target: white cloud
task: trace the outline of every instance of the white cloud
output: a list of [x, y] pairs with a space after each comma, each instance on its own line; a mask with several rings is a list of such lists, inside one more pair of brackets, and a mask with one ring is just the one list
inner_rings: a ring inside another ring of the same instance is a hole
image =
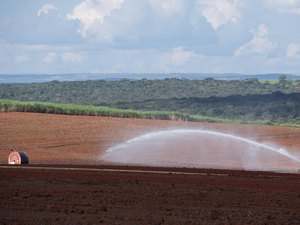
[[240, 19], [240, 13], [237, 6], [238, 6], [238, 1], [224, 0], [198, 0], [198, 6], [201, 13], [211, 25], [215, 30], [216, 30], [223, 25], [229, 23], [227, 22], [237, 23]]
[[25, 55], [19, 55], [18, 57], [17, 55], [14, 59], [14, 63], [18, 64], [23, 63], [30, 61], [30, 57]]
[[75, 6], [71, 13], [67, 15], [67, 19], [79, 21], [78, 32], [85, 38], [94, 43], [102, 44], [112, 46], [121, 46], [127, 48], [152, 48], [156, 46], [170, 48], [178, 46], [197, 44], [210, 43], [214, 41], [215, 33], [213, 29], [208, 25], [206, 20], [199, 12], [196, 8], [196, 4], [198, 0], [192, 0], [188, 1], [184, 0], [115, 0], [111, 1], [105, 0], [86, 0]]
[[51, 11], [57, 10], [55, 6], [52, 4], [47, 3], [43, 5], [37, 12], [37, 16], [41, 16], [42, 14], [49, 15], [47, 14]]
[[57, 54], [53, 52], [52, 52], [48, 53], [48, 54], [44, 59], [43, 57], [43, 62], [47, 64], [52, 64], [56, 61], [57, 57]]
[[268, 3], [269, 7], [277, 10], [280, 12], [286, 13], [299, 14], [300, 14], [300, 0], [267, 0], [267, 5]]
[[260, 55], [268, 55], [271, 51], [277, 47], [277, 44], [273, 42], [268, 39], [268, 27], [264, 24], [260, 24], [257, 29], [252, 31], [253, 33], [253, 39], [238, 48], [235, 53], [235, 56], [239, 57], [241, 56]]
[[61, 57], [62, 61], [66, 63], [81, 63], [83, 60], [83, 58], [80, 54], [72, 52], [66, 52], [62, 54]]
[[121, 8], [123, 3], [123, 0], [86, 0], [74, 7], [74, 9], [72, 13], [67, 15], [67, 19], [72, 20], [79, 20], [81, 24], [80, 29], [79, 27], [78, 31], [84, 38], [86, 35], [87, 31], [91, 29], [95, 23], [99, 23], [103, 24], [106, 17], [110, 16], [113, 11]]
[[300, 43], [293, 43], [289, 44], [289, 45], [286, 52], [285, 57], [289, 59], [293, 59], [300, 58]]

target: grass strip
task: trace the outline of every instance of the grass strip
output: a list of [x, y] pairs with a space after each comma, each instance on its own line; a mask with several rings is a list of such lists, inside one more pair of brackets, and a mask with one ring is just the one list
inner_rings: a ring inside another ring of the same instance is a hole
[[183, 113], [178, 112], [158, 111], [140, 111], [136, 110], [120, 109], [108, 107], [100, 106], [83, 105], [71, 104], [53, 103], [47, 102], [28, 102], [16, 101], [12, 100], [0, 99], [0, 112], [23, 112], [44, 113], [55, 114], [74, 115], [97, 116], [129, 118], [151, 119], [166, 120], [178, 120], [198, 122], [223, 123], [229, 123], [252, 124], [261, 124], [283, 126], [296, 127], [300, 127], [300, 125], [284, 122], [285, 123], [272, 122], [268, 120], [256, 120], [230, 119], [214, 117], [210, 117], [198, 115], [191, 115]]

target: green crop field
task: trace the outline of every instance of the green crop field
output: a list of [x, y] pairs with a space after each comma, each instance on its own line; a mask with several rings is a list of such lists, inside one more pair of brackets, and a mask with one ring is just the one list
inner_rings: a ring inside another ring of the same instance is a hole
[[140, 111], [134, 110], [118, 109], [109, 107], [95, 106], [91, 106], [72, 104], [66, 104], [43, 102], [26, 102], [7, 100], [0, 100], [0, 110], [3, 112], [25, 112], [46, 113], [55, 114], [76, 115], [99, 116], [115, 117], [134, 118], [150, 119], [173, 120], [200, 121], [221, 122], [226, 122], [230, 120], [209, 117], [193, 116], [187, 114], [175, 112], [157, 111]]
[[149, 119], [172, 120], [179, 120], [199, 122], [208, 122], [231, 123], [237, 123], [260, 124], [276, 125], [289, 126], [300, 127], [298, 124], [290, 123], [284, 123], [272, 122], [268, 120], [253, 120], [233, 119], [229, 119], [216, 117], [212, 117], [197, 115], [191, 115], [183, 113], [176, 112], [160, 111], [147, 111], [129, 110], [98, 106], [91, 106], [72, 104], [66, 104], [43, 102], [25, 102], [8, 100], [2, 99], [0, 102], [0, 111], [4, 113], [5, 112], [28, 112], [39, 113], [60, 114], [69, 115], [102, 116], [110, 117], [133, 118]]

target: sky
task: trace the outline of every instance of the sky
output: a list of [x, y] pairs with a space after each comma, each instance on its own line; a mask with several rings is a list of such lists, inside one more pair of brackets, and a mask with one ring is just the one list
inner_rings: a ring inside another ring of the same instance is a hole
[[300, 0], [70, 0], [66, 1], [56, 0], [0, 0], [0, 74], [27, 74], [94, 73], [234, 73], [251, 74], [274, 73], [300, 73]]

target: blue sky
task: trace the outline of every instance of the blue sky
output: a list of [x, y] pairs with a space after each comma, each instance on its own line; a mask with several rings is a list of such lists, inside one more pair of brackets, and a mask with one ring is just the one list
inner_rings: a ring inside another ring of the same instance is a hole
[[169, 73], [173, 72], [200, 73], [242, 73], [246, 74], [261, 73], [300, 73], [300, 0], [70, 0], [66, 1], [56, 0], [0, 0], [0, 74], [13, 73], [25, 74], [34, 73], [79, 73], [83, 72], [92, 73]]

